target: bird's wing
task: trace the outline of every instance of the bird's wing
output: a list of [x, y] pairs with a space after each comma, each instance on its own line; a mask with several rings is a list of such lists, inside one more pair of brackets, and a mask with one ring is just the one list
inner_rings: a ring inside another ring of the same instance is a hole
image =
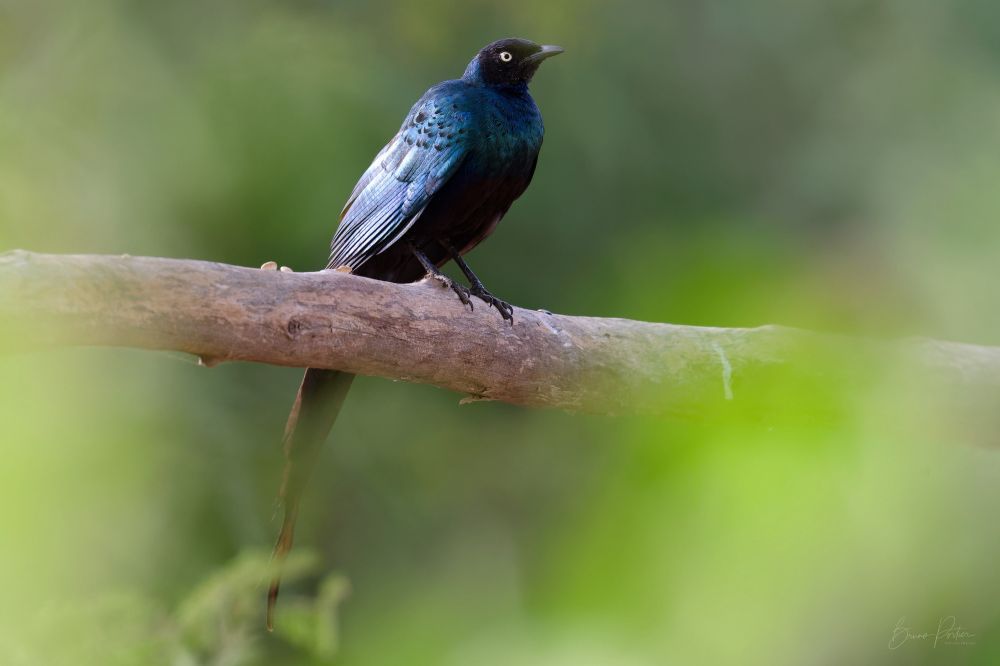
[[432, 197], [455, 172], [466, 156], [471, 132], [470, 116], [452, 96], [433, 95], [429, 93], [412, 108], [397, 135], [378, 155], [357, 184], [342, 212], [340, 224], [332, 242], [329, 268], [348, 266], [355, 269], [396, 242], [417, 219]]

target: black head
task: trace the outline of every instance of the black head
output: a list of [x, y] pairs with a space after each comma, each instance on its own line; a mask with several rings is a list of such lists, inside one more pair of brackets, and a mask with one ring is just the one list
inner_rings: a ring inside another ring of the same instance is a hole
[[517, 86], [529, 83], [542, 61], [547, 58], [563, 52], [561, 47], [549, 45], [540, 45], [525, 39], [510, 38], [494, 42], [484, 47], [470, 63], [463, 78], [477, 83], [495, 86]]

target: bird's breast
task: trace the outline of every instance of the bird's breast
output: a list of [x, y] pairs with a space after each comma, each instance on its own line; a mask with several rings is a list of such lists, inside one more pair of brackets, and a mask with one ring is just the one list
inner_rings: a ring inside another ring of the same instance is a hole
[[478, 140], [475, 147], [482, 157], [494, 164], [510, 163], [513, 167], [527, 160], [533, 160], [541, 146], [544, 130], [540, 113], [529, 96], [509, 96], [493, 93], [480, 108]]

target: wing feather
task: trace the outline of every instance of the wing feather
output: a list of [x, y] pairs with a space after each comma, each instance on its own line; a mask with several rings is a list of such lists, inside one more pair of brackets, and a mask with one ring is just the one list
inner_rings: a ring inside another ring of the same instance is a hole
[[329, 267], [349, 266], [354, 270], [399, 240], [418, 218], [431, 199], [456, 171], [466, 156], [472, 132], [469, 114], [462, 110], [461, 97], [432, 88], [411, 110], [398, 133], [379, 153], [357, 183], [342, 212], [340, 224], [332, 242]]

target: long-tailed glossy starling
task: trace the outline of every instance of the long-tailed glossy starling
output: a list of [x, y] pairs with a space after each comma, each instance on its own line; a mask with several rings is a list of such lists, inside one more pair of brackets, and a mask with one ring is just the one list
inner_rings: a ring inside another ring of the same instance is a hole
[[[379, 153], [358, 182], [343, 209], [333, 241], [328, 269], [347, 267], [356, 275], [394, 282], [413, 282], [429, 274], [453, 289], [464, 304], [474, 307], [473, 298], [495, 307], [503, 318], [513, 323], [513, 308], [490, 293], [461, 257], [490, 235], [514, 201], [529, 187], [543, 140], [543, 120], [527, 88], [542, 61], [564, 50], [555, 46], [543, 46], [524, 39], [504, 39], [485, 46], [471, 61], [460, 79], [445, 81], [430, 88], [411, 109], [396, 135]], [[305, 374], [284, 433], [286, 464], [280, 495], [284, 510], [283, 524], [275, 548], [275, 560], [282, 561], [291, 548], [301, 494], [324, 440], [330, 431], [354, 376], [337, 371], [309, 368]], [[453, 259], [469, 281], [469, 287], [454, 282], [437, 269]], [[271, 629], [280, 580], [276, 576], [268, 592], [267, 625]]]

